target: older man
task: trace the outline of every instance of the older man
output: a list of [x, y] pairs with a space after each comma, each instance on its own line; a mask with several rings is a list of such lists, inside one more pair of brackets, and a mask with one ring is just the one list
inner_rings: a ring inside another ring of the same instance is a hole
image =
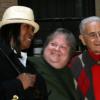
[[72, 61], [70, 65], [70, 67], [74, 75], [77, 82], [77, 89], [80, 95], [80, 100], [86, 99], [87, 100], [100, 100], [100, 17], [94, 16], [90, 17], [89, 17], [82, 20], [80, 24], [80, 33], [81, 33], [79, 37], [83, 44], [86, 48], [86, 50], [81, 54], [75, 57]]

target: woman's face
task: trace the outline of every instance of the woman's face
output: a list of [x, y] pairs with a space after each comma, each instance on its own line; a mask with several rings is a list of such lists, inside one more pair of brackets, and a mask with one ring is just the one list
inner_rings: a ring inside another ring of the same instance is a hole
[[69, 61], [70, 49], [69, 43], [67, 43], [67, 41], [65, 39], [64, 35], [57, 35], [54, 39], [49, 42], [44, 51], [43, 55], [46, 61], [53, 67], [57, 69], [60, 69], [64, 67], [68, 62]]
[[21, 24], [20, 31], [21, 29], [20, 33], [20, 37], [21, 47], [22, 51], [24, 49], [28, 49], [30, 46], [31, 42], [33, 38], [34, 33], [32, 32], [34, 32], [34, 28], [31, 26], [27, 24]]

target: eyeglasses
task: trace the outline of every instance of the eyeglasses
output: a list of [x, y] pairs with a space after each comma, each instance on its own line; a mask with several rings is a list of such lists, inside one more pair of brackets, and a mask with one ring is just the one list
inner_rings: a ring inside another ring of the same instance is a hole
[[85, 34], [84, 35], [88, 36], [90, 38], [95, 39], [99, 37], [100, 37], [100, 31], [98, 32], [93, 32]]
[[68, 48], [66, 45], [59, 45], [56, 43], [55, 43], [52, 42], [48, 44], [54, 48], [57, 48], [65, 50]]

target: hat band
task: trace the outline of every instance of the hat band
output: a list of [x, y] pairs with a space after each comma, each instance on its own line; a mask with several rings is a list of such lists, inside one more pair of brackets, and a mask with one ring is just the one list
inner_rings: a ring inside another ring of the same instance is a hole
[[23, 20], [34, 21], [34, 20], [25, 19], [21, 18], [15, 18], [11, 19], [5, 19], [8, 20]]

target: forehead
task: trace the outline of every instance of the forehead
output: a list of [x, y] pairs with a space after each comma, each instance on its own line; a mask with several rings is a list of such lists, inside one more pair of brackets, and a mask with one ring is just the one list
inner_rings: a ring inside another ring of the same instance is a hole
[[63, 35], [65, 34], [62, 34], [54, 36], [52, 40], [48, 42], [51, 43], [53, 43], [51, 42], [56, 43], [60, 45], [64, 45], [69, 46], [69, 42], [67, 36]]
[[100, 22], [90, 22], [92, 23], [87, 23], [85, 29], [85, 30], [87, 33], [92, 32], [96, 32], [100, 31]]
[[23, 24], [22, 22], [21, 27], [28, 28], [32, 27], [30, 28], [34, 29], [31, 25], [24, 23]]
[[63, 34], [57, 34], [59, 35], [55, 35], [52, 39], [51, 41], [57, 41], [62, 42], [60, 41], [66, 42], [67, 41], [65, 35]]

